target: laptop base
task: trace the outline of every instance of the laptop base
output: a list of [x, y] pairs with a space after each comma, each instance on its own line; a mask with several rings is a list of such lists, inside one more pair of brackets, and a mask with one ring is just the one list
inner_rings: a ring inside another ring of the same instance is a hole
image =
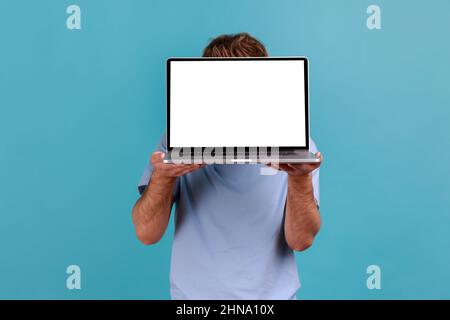
[[190, 164], [194, 163], [201, 164], [253, 164], [284, 163], [319, 163], [321, 160], [314, 154], [308, 151], [296, 150], [287, 152], [281, 152], [276, 156], [271, 156], [256, 154], [257, 153], [236, 154], [232, 156], [227, 155], [226, 158], [224, 155], [220, 156], [215, 155], [213, 156], [206, 156], [199, 153], [197, 154], [184, 155], [180, 157], [178, 154], [172, 158], [171, 152], [166, 154], [163, 160], [164, 163], [185, 164]]

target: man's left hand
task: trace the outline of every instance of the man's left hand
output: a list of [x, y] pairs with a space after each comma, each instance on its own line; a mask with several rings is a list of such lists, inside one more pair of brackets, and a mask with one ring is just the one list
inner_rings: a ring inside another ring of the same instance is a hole
[[320, 158], [320, 162], [316, 163], [279, 163], [277, 164], [273, 163], [269, 164], [269, 166], [275, 169], [283, 171], [287, 173], [291, 176], [306, 176], [316, 169], [319, 168], [323, 160], [323, 156], [320, 152], [316, 152], [316, 157]]

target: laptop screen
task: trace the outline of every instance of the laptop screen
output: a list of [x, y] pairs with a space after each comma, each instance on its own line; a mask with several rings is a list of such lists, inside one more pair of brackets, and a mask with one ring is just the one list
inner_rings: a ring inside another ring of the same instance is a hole
[[199, 58], [188, 59], [174, 58], [168, 60], [168, 127], [168, 148], [180, 147], [295, 147], [304, 148], [308, 147], [307, 62], [306, 58], [271, 58], [255, 59], [251, 58], [235, 59], [203, 59]]

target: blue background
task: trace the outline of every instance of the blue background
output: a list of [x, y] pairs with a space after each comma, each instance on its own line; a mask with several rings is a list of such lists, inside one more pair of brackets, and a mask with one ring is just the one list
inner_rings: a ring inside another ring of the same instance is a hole
[[[165, 114], [165, 59], [170, 56], [198, 56], [211, 38], [220, 34], [246, 31], [261, 39], [272, 55], [305, 55], [311, 58], [311, 93], [312, 135], [326, 158], [321, 173], [321, 207], [323, 226], [313, 248], [297, 256], [303, 288], [299, 292], [299, 299], [327, 298], [450, 298], [450, 169], [449, 127], [450, 117], [450, 41], [450, 4], [448, 0], [418, 1], [356, 0], [262, 1], [159, 0], [0, 1], [0, 298], [46, 298], [69, 299], [112, 298], [169, 298], [169, 270], [172, 224], [161, 243], [147, 248], [136, 240], [131, 221], [131, 209], [137, 197], [137, 182], [164, 128]], [[82, 273], [82, 291], [66, 289], [66, 267], [71, 264], [81, 265]], [[380, 5], [382, 12], [382, 30], [371, 31], [366, 28], [366, 7], [371, 4]], [[382, 268], [382, 290], [368, 290], [366, 286], [366, 267], [373, 263]], [[82, 30], [66, 29], [66, 7], [74, 3], [82, 8]]]

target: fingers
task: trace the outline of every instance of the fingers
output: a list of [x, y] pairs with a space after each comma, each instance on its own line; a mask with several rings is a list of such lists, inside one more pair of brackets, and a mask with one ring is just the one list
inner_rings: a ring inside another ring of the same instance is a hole
[[288, 172], [294, 170], [296, 169], [292, 167], [288, 164], [281, 163], [277, 166], [279, 166], [279, 170], [286, 171]]
[[181, 165], [175, 165], [171, 164], [172, 168], [171, 168], [176, 176], [181, 176], [199, 169], [204, 166], [199, 164]]
[[194, 171], [203, 167], [205, 164], [182, 164], [164, 163], [163, 160], [165, 156], [165, 152], [157, 151], [152, 154], [151, 159], [151, 163], [154, 170], [163, 175], [169, 177], [178, 177]]
[[311, 169], [316, 167], [320, 164], [318, 163], [311, 163], [313, 164], [307, 163], [289, 163], [288, 165], [291, 169], [296, 170], [303, 168], [304, 169]]
[[320, 162], [323, 162], [323, 154], [322, 156], [321, 152], [318, 152], [314, 155], [316, 155], [316, 157], [320, 159]]
[[318, 152], [314, 155], [321, 160], [317, 163], [301, 163], [297, 164], [291, 163], [267, 163], [267, 167], [268, 166], [276, 170], [283, 171], [287, 172], [289, 174], [298, 175], [310, 173], [319, 168], [323, 160], [323, 155], [319, 152]]
[[266, 165], [276, 170], [283, 171], [291, 171], [292, 169], [288, 164], [278, 163], [269, 163]]
[[163, 163], [163, 159], [165, 155], [164, 152], [157, 151], [153, 153], [150, 160], [153, 165], [160, 163]]

